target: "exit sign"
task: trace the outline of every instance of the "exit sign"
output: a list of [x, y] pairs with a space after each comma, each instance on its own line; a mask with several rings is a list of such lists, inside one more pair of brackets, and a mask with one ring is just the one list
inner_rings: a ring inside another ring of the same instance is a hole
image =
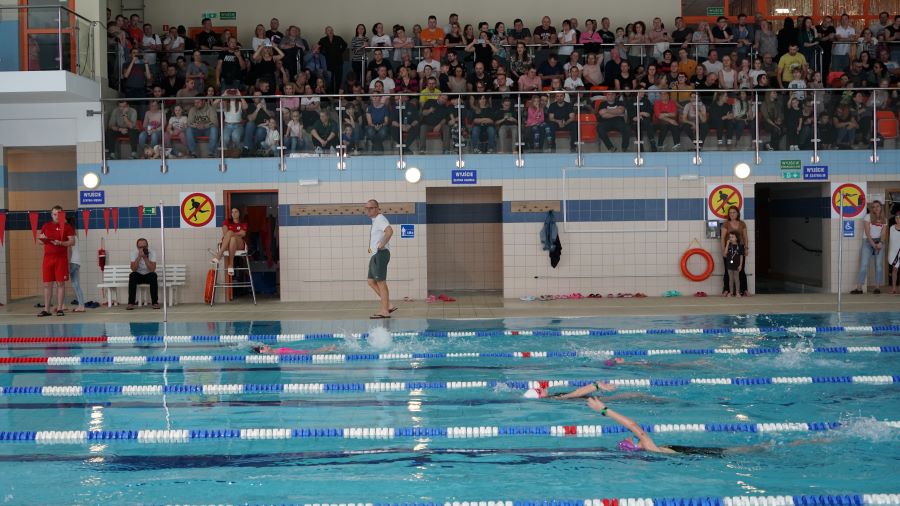
[[706, 12], [708, 17], [709, 16], [724, 16], [725, 12], [724, 11], [724, 7], [707, 7]]
[[780, 168], [783, 170], [797, 170], [801, 169], [801, 160], [780, 160]]
[[232, 21], [236, 20], [236, 11], [220, 11], [219, 14], [219, 19], [223, 21]]
[[782, 179], [801, 179], [801, 170], [789, 169], [791, 170], [782, 170]]
[[157, 208], [154, 206], [146, 206], [144, 207], [143, 208], [143, 216], [156, 216], [157, 214]]

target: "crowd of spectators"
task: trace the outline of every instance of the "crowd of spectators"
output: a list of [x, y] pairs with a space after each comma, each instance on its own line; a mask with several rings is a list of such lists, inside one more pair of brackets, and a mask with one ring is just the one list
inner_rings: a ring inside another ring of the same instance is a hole
[[[678, 17], [670, 29], [657, 17], [648, 26], [642, 20], [613, 29], [609, 19], [562, 19], [558, 29], [547, 15], [531, 30], [518, 18], [508, 29], [504, 22], [461, 25], [455, 13], [444, 27], [431, 15], [423, 26], [358, 25], [348, 42], [328, 26], [320, 38], [305, 39], [295, 24], [284, 29], [277, 18], [256, 26], [250, 43], [244, 47], [229, 30], [217, 31], [208, 18], [193, 39], [181, 25], [161, 35], [137, 16], [115, 18], [109, 25], [110, 75], [124, 97], [108, 118], [107, 147], [114, 158], [118, 141], [130, 143], [132, 157], [160, 157], [162, 143], [170, 156], [201, 156], [200, 143], [207, 142], [209, 156], [216, 156], [219, 139], [228, 156], [275, 156], [283, 144], [286, 153], [331, 152], [340, 147], [353, 151], [378, 152], [403, 140], [405, 147], [424, 152], [427, 138], [434, 138], [446, 153], [461, 145], [473, 152], [512, 152], [520, 138], [527, 151], [556, 150], [557, 133], [567, 131], [569, 148], [575, 151], [579, 121], [595, 129], [597, 142], [610, 151], [633, 149], [634, 140], [651, 150], [681, 149], [683, 136], [701, 147], [713, 128], [719, 148], [737, 147], [745, 135], [752, 141], [757, 110], [766, 149], [809, 149], [815, 123], [822, 148], [848, 148], [871, 141], [873, 110], [896, 113], [900, 104], [900, 17], [885, 13], [858, 34], [847, 15], [823, 17], [818, 25], [812, 18], [785, 19], [777, 33], [763, 16], [737, 16], [735, 24], [720, 16], [714, 25], [688, 26]], [[616, 147], [609, 135], [616, 131], [622, 142]], [[343, 110], [335, 108], [337, 94], [342, 95]], [[468, 92], [494, 92], [478, 97]]]

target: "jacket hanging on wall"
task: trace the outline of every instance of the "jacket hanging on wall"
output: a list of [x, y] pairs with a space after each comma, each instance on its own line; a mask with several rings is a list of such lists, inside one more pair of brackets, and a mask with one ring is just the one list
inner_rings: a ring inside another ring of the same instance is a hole
[[556, 268], [560, 260], [562, 247], [559, 237], [557, 226], [553, 210], [547, 212], [548, 213], [541, 231], [541, 240], [544, 250], [549, 252], [551, 267]]

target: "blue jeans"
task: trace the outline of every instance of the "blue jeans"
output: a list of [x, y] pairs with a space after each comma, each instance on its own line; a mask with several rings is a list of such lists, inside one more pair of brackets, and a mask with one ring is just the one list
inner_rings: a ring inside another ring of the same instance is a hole
[[149, 140], [149, 144], [151, 147], [161, 144], [161, 130], [156, 130], [149, 134], [145, 129], [139, 134], [138, 145], [142, 147], [148, 145], [148, 138]]
[[545, 122], [536, 125], [530, 126], [528, 128], [532, 143], [532, 149], [542, 149], [544, 139], [547, 139], [552, 145], [556, 143], [552, 136], [553, 134], [550, 124]]
[[306, 149], [306, 144], [303, 138], [299, 137], [292, 136], [287, 138], [287, 142], [286, 147], [290, 153], [294, 153], [302, 151]]
[[230, 146], [240, 149], [241, 145], [243, 134], [243, 125], [240, 123], [224, 123], [223, 139], [226, 149]]
[[[472, 132], [471, 139], [474, 147], [483, 151], [491, 150], [492, 151], [496, 149], [496, 127], [493, 125], [479, 125], [477, 124], [472, 127]], [[486, 143], [481, 140], [482, 131], [486, 133], [487, 139]]]
[[80, 286], [80, 279], [79, 274], [80, 266], [79, 264], [69, 263], [70, 279], [75, 295], [79, 307], [84, 306], [85, 302], [83, 292]]
[[860, 255], [860, 261], [859, 272], [857, 281], [859, 285], [865, 284], [868, 274], [868, 270], [870, 261], [874, 260], [875, 264], [875, 286], [880, 286], [883, 282], [883, 271], [884, 243], [882, 243], [882, 247], [877, 254], [871, 245], [868, 240], [864, 239]]
[[383, 125], [380, 129], [376, 129], [375, 126], [366, 126], [366, 135], [368, 140], [372, 142], [372, 150], [378, 152], [383, 152], [383, 141], [388, 139], [389, 127]]
[[191, 127], [187, 128], [185, 133], [187, 146], [189, 151], [192, 155], [198, 155], [196, 137], [208, 136], [208, 148], [211, 155], [214, 155], [218, 146], [218, 137], [219, 131], [217, 127], [214, 126], [209, 128], [195, 128]]
[[245, 125], [244, 130], [244, 147], [252, 151], [256, 149], [266, 138], [266, 131], [264, 127], [258, 126], [252, 122], [248, 121]]

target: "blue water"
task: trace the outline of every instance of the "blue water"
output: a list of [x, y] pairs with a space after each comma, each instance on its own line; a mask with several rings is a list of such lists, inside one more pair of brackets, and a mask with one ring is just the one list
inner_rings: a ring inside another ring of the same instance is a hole
[[[897, 492], [896, 469], [900, 459], [900, 430], [887, 427], [880, 420], [900, 420], [900, 385], [896, 384], [700, 385], [669, 387], [624, 387], [603, 396], [616, 409], [642, 423], [738, 423], [842, 421], [843, 428], [827, 433], [678, 433], [653, 435], [658, 444], [724, 447], [758, 444], [766, 450], [721, 458], [627, 454], [615, 449], [619, 437], [563, 438], [539, 436], [469, 439], [433, 437], [357, 440], [331, 438], [269, 441], [220, 440], [179, 444], [143, 444], [121, 440], [72, 445], [0, 442], [0, 498], [8, 504], [190, 503], [233, 502], [391, 502], [557, 498], [827, 494]], [[779, 355], [646, 356], [647, 366], [604, 367], [602, 357], [510, 359], [466, 358], [313, 364], [251, 365], [240, 363], [55, 366], [0, 364], [0, 386], [345, 383], [349, 382], [676, 378], [883, 375], [900, 375], [900, 353], [809, 354], [810, 346], [897, 346], [899, 334], [881, 332], [872, 334], [684, 335], [629, 335], [590, 337], [397, 337], [386, 350], [375, 350], [364, 340], [317, 341], [293, 344], [305, 348], [334, 343], [346, 352], [588, 351], [600, 349], [701, 348], [728, 346], [789, 346], [793, 350]], [[0, 396], [0, 430], [111, 430], [372, 427], [523, 426], [611, 424], [580, 401], [523, 400], [520, 390], [502, 388], [339, 393], [134, 396], [101, 395], [82, 397]], [[383, 326], [396, 331], [532, 329], [882, 325], [900, 323], [900, 312], [849, 315], [806, 315], [474, 320], [393, 320]], [[0, 336], [259, 334], [368, 331], [372, 322], [253, 322], [176, 324], [4, 326]], [[129, 345], [87, 343], [64, 345], [20, 344], [0, 346], [1, 357], [247, 354], [247, 346], [212, 343]]]

